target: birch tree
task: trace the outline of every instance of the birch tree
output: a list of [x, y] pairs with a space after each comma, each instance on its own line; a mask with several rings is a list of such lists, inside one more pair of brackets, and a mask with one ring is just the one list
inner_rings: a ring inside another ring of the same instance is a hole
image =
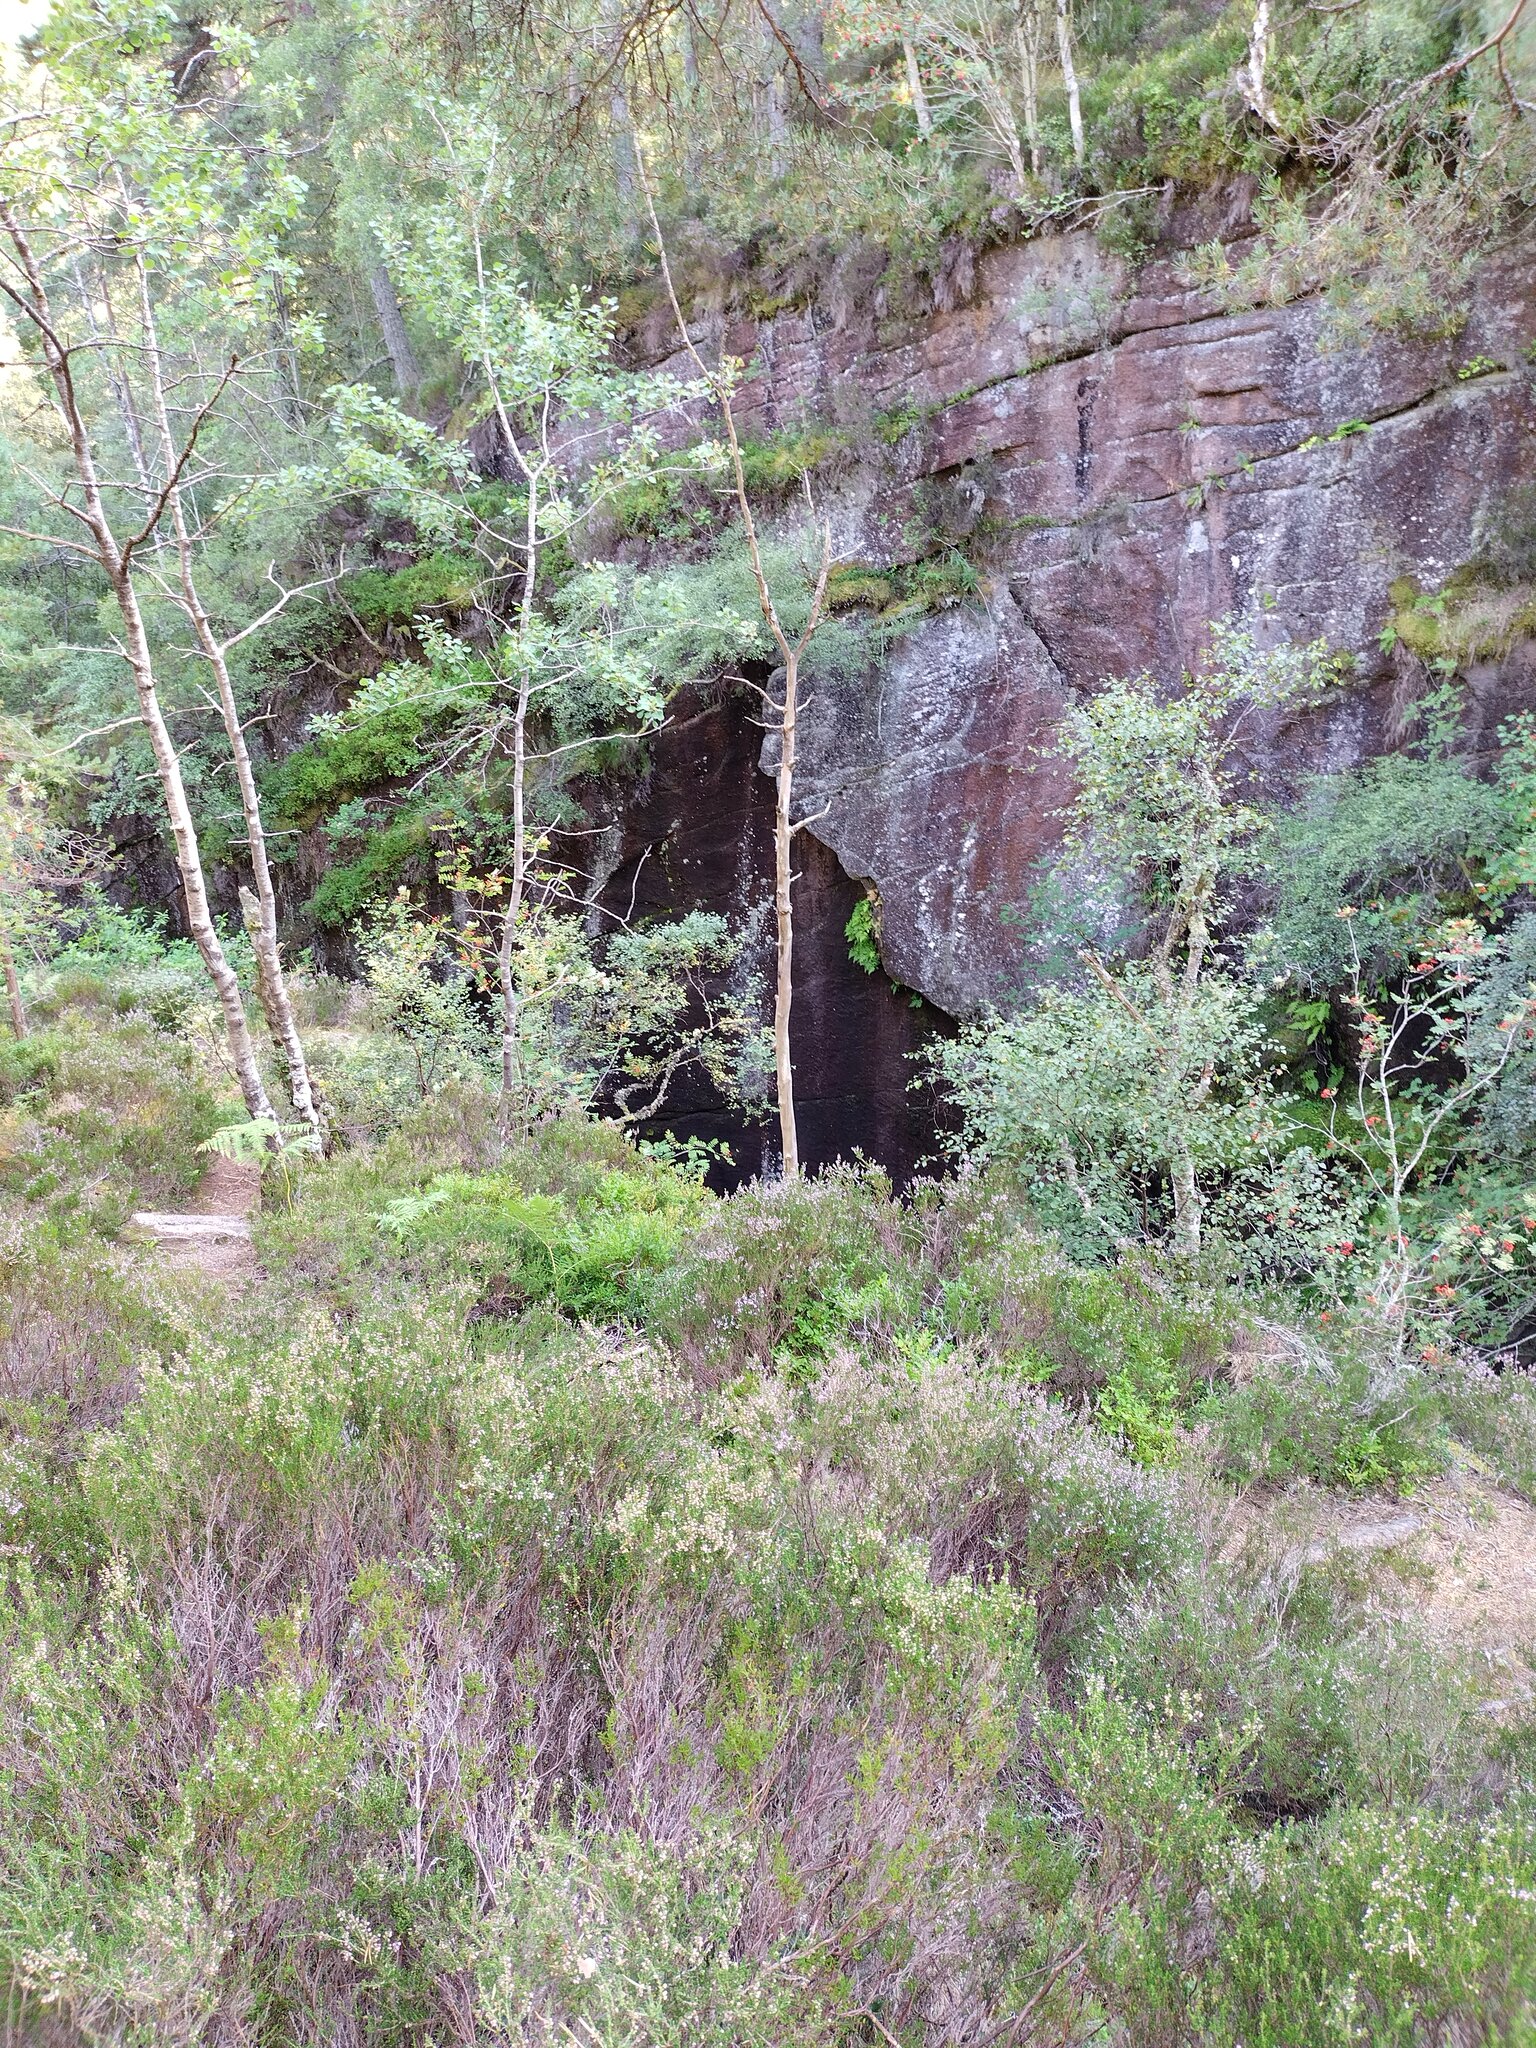
[[793, 857], [795, 836], [826, 813], [794, 818], [794, 785], [797, 764], [802, 672], [809, 647], [823, 621], [832, 554], [830, 525], [823, 520], [818, 527], [819, 547], [808, 614], [798, 632], [788, 630], [765, 571], [762, 541], [748, 490], [744, 458], [733, 405], [731, 365], [709, 366], [691, 338], [678, 298], [649, 182], [644, 187], [665, 286], [685, 353], [717, 406], [726, 436], [732, 491], [764, 624], [783, 666], [777, 696], [764, 691], [769, 729], [778, 742], [775, 771], [774, 874], [775, 943], [774, 1064], [784, 1179], [796, 1179], [801, 1171], [795, 1103], [791, 1035], [794, 936]]
[[1085, 160], [1085, 138], [1079, 85], [1074, 55], [1070, 0], [1055, 0], [1055, 10], [1058, 56], [1068, 102], [1069, 123], [1074, 163], [1081, 169]]
[[[483, 662], [440, 639], [416, 672], [417, 688], [450, 693], [459, 727], [453, 746], [459, 762], [505, 755], [510, 764], [510, 849], [501, 887], [497, 976], [501, 1007], [501, 1093], [505, 1118], [523, 1097], [522, 1021], [529, 990], [523, 968], [547, 950], [532, 943], [541, 906], [561, 894], [541, 825], [530, 809], [531, 778], [563, 751], [585, 749], [604, 730], [634, 733], [658, 721], [663, 701], [650, 672], [604, 624], [571, 632], [541, 589], [551, 560], [568, 562], [596, 514], [622, 489], [652, 479], [667, 465], [653, 419], [697, 393], [674, 378], [620, 374], [613, 364], [613, 309], [605, 302], [541, 302], [504, 251], [513, 166], [494, 125], [471, 105], [456, 109], [451, 129], [428, 100], [411, 106], [426, 145], [416, 160], [434, 188], [395, 222], [376, 226], [405, 305], [463, 361], [478, 390], [468, 429], [484, 436], [478, 458], [466, 439], [448, 441], [365, 387], [339, 393], [336, 426], [342, 453], [341, 487], [366, 490], [407, 515], [423, 537], [465, 551], [477, 564], [477, 610], [507, 624]], [[481, 466], [493, 462], [504, 488], [485, 490]], [[549, 1002], [560, 985], [538, 975], [539, 1000]], [[548, 737], [564, 720], [574, 728], [562, 740]]]
[[[12, 530], [90, 561], [104, 578], [121, 623], [117, 646], [129, 669], [172, 835], [190, 932], [217, 993], [232, 1060], [251, 1119], [277, 1123], [256, 1056], [237, 976], [215, 925], [181, 759], [167, 716], [147, 605], [168, 597], [189, 622], [217, 686], [216, 702], [234, 760], [256, 890], [252, 927], [260, 992], [300, 1118], [318, 1132], [322, 1123], [278, 954], [276, 908], [251, 761], [228, 663], [229, 648], [273, 617], [284, 597], [241, 633], [220, 637], [200, 587], [199, 552], [211, 507], [237, 483], [213, 452], [238, 387], [273, 375], [268, 293], [281, 281], [280, 235], [300, 192], [267, 136], [238, 147], [229, 105], [178, 100], [169, 15], [152, 7], [130, 8], [119, 22], [65, 6], [51, 19], [44, 57], [0, 114], [0, 291], [32, 352], [65, 455], [60, 472], [29, 471], [37, 496], [63, 524], [61, 531]], [[216, 55], [231, 95], [241, 85], [242, 44], [232, 35]]]
[[[842, 0], [835, 19], [843, 45], [871, 53], [900, 48], [907, 90], [921, 139], [1005, 157], [1017, 187], [1041, 171], [1038, 82], [1042, 0], [1020, 0], [1020, 6], [928, 0], [897, 6], [885, 0]], [[855, 102], [877, 103], [890, 88], [874, 83], [844, 91]], [[1022, 90], [1024, 127], [1021, 133], [1015, 102]]]

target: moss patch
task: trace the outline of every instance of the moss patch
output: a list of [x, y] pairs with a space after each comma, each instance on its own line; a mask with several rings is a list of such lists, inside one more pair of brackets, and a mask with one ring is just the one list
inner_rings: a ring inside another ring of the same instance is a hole
[[1497, 659], [1536, 633], [1536, 587], [1527, 581], [1504, 586], [1494, 582], [1478, 563], [1456, 570], [1438, 590], [1424, 592], [1412, 576], [1396, 580], [1388, 593], [1393, 608], [1380, 636], [1385, 650], [1401, 644], [1428, 663], [1448, 673], [1479, 661]]
[[880, 618], [894, 622], [946, 609], [977, 593], [980, 578], [973, 564], [956, 550], [912, 564], [883, 568], [857, 563], [838, 564], [828, 573], [827, 604], [833, 612], [864, 608], [875, 612]]

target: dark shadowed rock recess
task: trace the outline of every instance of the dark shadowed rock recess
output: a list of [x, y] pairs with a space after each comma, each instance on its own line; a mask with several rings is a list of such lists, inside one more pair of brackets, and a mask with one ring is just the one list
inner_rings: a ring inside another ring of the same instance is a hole
[[[760, 730], [750, 721], [756, 701], [732, 692], [705, 703], [689, 692], [675, 704], [667, 726], [647, 742], [646, 768], [637, 782], [589, 798], [603, 823], [600, 904], [630, 921], [706, 908], [749, 930], [762, 991], [771, 987], [773, 784], [759, 769]], [[900, 1185], [937, 1153], [934, 1104], [911, 1057], [949, 1020], [912, 990], [894, 988], [888, 976], [866, 972], [851, 960], [844, 926], [864, 893], [828, 848], [807, 832], [798, 837], [793, 1027], [801, 1149], [809, 1170], [860, 1154], [883, 1165]], [[757, 1117], [725, 1113], [706, 1083], [675, 1092], [664, 1121], [668, 1131], [728, 1143], [734, 1165], [710, 1177], [722, 1189], [777, 1167], [778, 1125], [767, 1096]]]

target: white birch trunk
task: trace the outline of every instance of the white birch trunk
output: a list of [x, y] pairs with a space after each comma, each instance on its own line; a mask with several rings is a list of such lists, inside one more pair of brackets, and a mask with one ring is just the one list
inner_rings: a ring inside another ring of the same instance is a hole
[[1080, 168], [1085, 160], [1085, 141], [1078, 79], [1073, 55], [1069, 0], [1054, 0], [1059, 59], [1067, 93], [1074, 162]]
[[256, 1058], [237, 977], [225, 953], [212, 920], [195, 829], [187, 800], [178, 756], [158, 700], [152, 658], [132, 570], [131, 543], [118, 543], [106, 511], [95, 456], [75, 389], [70, 361], [54, 327], [47, 294], [25, 231], [7, 207], [0, 202], [0, 223], [10, 240], [27, 285], [27, 296], [18, 305], [38, 331], [57, 411], [68, 436], [83, 503], [80, 509], [98, 562], [110, 586], [125, 631], [121, 649], [132, 674], [141, 717], [148, 733], [173, 839], [190, 932], [218, 997], [233, 1063], [250, 1119], [276, 1122]]
[[916, 48], [910, 36], [905, 33], [901, 37], [909, 90], [920, 137], [925, 140], [931, 139], [933, 132], [933, 120], [923, 81]]
[[792, 871], [793, 836], [792, 807], [797, 738], [799, 649], [787, 655], [780, 732], [780, 749], [776, 780], [775, 847], [776, 976], [774, 1026], [775, 1072], [784, 1178], [795, 1179], [801, 1173], [794, 1094], [790, 1028], [792, 998], [793, 936]]
[[[245, 909], [246, 892], [242, 891], [242, 910], [256, 957], [258, 994], [274, 1046], [287, 1069], [290, 1097], [297, 1116], [323, 1143], [329, 1135], [311, 1077], [281, 961], [276, 903], [255, 776], [224, 648], [203, 604], [194, 573], [194, 554], [181, 488], [172, 483], [166, 498], [177, 557], [181, 607], [192, 627], [199, 647], [214, 676], [221, 714], [235, 768], [255, 888], [255, 916]], [[145, 344], [145, 368], [167, 476], [175, 476], [177, 457], [167, 403], [157, 330], [147, 273], [141, 261], [138, 270]]]
[[0, 929], [0, 965], [3, 971], [13, 1033], [18, 1042], [28, 1036], [28, 1027], [12, 945], [8, 934]]

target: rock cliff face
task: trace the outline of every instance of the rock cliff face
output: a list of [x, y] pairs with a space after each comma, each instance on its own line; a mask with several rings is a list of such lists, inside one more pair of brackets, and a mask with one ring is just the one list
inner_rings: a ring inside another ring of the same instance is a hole
[[[1530, 240], [1508, 245], [1480, 274], [1464, 328], [1434, 344], [1382, 336], [1365, 347], [1333, 347], [1320, 300], [1232, 313], [1187, 283], [1185, 250], [1212, 236], [1241, 240], [1245, 199], [1238, 193], [1208, 212], [1168, 213], [1158, 257], [1134, 275], [1085, 231], [992, 250], [977, 258], [964, 304], [925, 315], [892, 315], [857, 266], [829, 277], [824, 301], [758, 324], [703, 318], [698, 337], [753, 365], [741, 410], [754, 433], [825, 419], [855, 428], [852, 470], [819, 491], [840, 560], [886, 566], [936, 544], [959, 545], [982, 572], [981, 595], [909, 630], [875, 673], [821, 690], [803, 728], [803, 809], [828, 812], [815, 831], [848, 875], [876, 885], [882, 907], [882, 955], [892, 976], [953, 1015], [1002, 996], [1031, 970], [1022, 906], [1058, 835], [1063, 773], [1049, 752], [1064, 706], [1108, 675], [1148, 669], [1171, 679], [1197, 658], [1211, 619], [1234, 615], [1267, 636], [1326, 640], [1359, 656], [1358, 676], [1324, 709], [1259, 736], [1253, 766], [1275, 791], [1302, 770], [1342, 765], [1400, 742], [1426, 679], [1417, 662], [1379, 645], [1393, 581], [1409, 575], [1431, 590], [1469, 557], [1512, 489], [1535, 473], [1532, 347], [1536, 340], [1536, 265]], [[1536, 702], [1536, 667], [1527, 646], [1469, 676], [1474, 747], [1487, 740], [1509, 708]], [[637, 340], [651, 361], [668, 360], [667, 324], [659, 311]], [[917, 415], [892, 443], [891, 415]]]

